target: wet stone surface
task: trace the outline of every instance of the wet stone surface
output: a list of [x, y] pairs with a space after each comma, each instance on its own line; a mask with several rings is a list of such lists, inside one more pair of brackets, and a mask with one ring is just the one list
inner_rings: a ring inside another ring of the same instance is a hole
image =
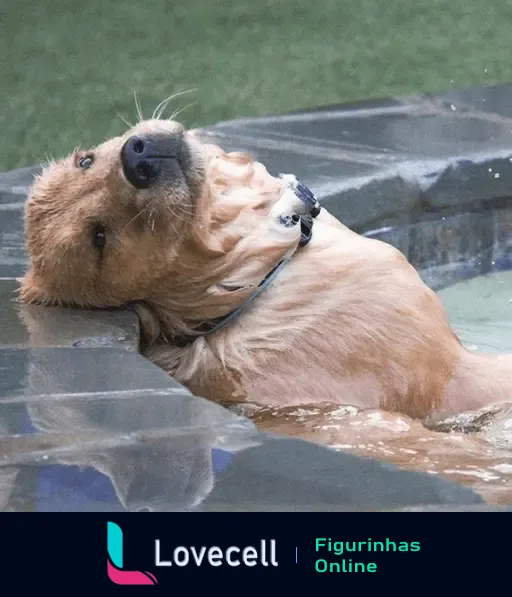
[[[360, 230], [376, 227], [385, 218], [415, 217], [425, 209], [434, 210], [449, 207], [464, 208], [471, 203], [509, 197], [512, 179], [512, 120], [510, 97], [512, 85], [506, 84], [488, 88], [480, 88], [361, 103], [268, 117], [249, 118], [219, 123], [200, 131], [204, 137], [267, 157], [267, 163], [271, 171], [282, 171], [285, 165], [303, 179], [333, 213], [347, 224]], [[330, 166], [318, 176], [318, 162], [323, 156]], [[309, 156], [309, 165], [304, 167], [303, 155]]]
[[20, 305], [16, 298], [19, 285], [17, 279], [0, 279], [0, 348], [17, 347], [48, 347], [67, 346], [71, 347], [118, 346], [133, 350], [139, 350], [139, 326], [137, 317], [134, 312], [121, 310], [91, 310], [61, 309], [54, 307], [45, 307], [37, 305]]
[[[313, 443], [260, 432], [250, 420], [193, 395], [138, 353], [138, 323], [134, 313], [114, 310], [86, 311], [19, 306], [14, 293], [27, 265], [23, 247], [23, 208], [28, 187], [39, 166], [0, 174], [0, 511], [245, 510], [490, 509], [474, 491], [435, 476], [403, 470], [380, 461], [335, 451]], [[248, 150], [273, 172], [292, 172], [308, 185], [333, 214], [355, 230], [391, 243], [403, 251], [433, 288], [491, 271], [512, 267], [512, 113], [509, 100], [512, 85], [322, 108], [288, 115], [225, 122], [199, 131], [201, 137], [218, 143], [228, 150]]]

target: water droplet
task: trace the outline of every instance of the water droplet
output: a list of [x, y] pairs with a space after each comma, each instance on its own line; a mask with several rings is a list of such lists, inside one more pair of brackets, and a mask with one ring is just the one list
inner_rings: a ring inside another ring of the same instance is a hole
[[488, 168], [488, 172], [492, 172], [492, 168]]
[[456, 111], [456, 109], [457, 109], [455, 105], [451, 104], [450, 107], [452, 111]]
[[485, 68], [484, 71], [484, 73], [487, 73], [487, 68]]
[[476, 351], [478, 350], [478, 346], [475, 344], [467, 344], [466, 347], [467, 348], [472, 351]]

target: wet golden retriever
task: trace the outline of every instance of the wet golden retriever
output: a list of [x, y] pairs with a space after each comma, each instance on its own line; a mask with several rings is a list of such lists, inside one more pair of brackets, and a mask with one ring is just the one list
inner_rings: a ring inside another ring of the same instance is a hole
[[[463, 411], [508, 400], [512, 385], [512, 357], [476, 354], [465, 349], [451, 328], [439, 300], [399, 251], [386, 243], [356, 235], [323, 208], [314, 220], [311, 242], [299, 247], [306, 204], [297, 199], [293, 177], [273, 177], [262, 164], [242, 153], [226, 153], [219, 147], [204, 143], [177, 122], [153, 119], [142, 121], [126, 133], [87, 151], [79, 151], [46, 167], [33, 184], [26, 206], [26, 246], [30, 264], [19, 292], [22, 302], [87, 307], [133, 306], [139, 313], [144, 333], [146, 355], [194, 393], [218, 402], [248, 402], [269, 406], [288, 406], [319, 402], [353, 405], [365, 409], [378, 408], [432, 421]], [[215, 332], [205, 333], [205, 325], [233, 312], [242, 305], [247, 307]], [[281, 262], [284, 266], [258, 296], [247, 304], [270, 272]]]

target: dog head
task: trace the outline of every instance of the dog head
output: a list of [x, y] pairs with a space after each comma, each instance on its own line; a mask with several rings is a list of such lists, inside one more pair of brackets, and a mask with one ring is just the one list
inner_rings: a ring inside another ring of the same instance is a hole
[[22, 302], [88, 307], [114, 307], [142, 301], [161, 313], [171, 330], [189, 331], [198, 322], [225, 314], [244, 299], [283, 256], [297, 245], [301, 227], [278, 226], [273, 208], [283, 192], [283, 181], [270, 175], [264, 166], [245, 154], [225, 152], [217, 146], [205, 143], [177, 122], [156, 119], [141, 122], [124, 134], [86, 151], [75, 151], [67, 157], [49, 164], [34, 182], [26, 204], [25, 219], [26, 250], [31, 263], [21, 284]]

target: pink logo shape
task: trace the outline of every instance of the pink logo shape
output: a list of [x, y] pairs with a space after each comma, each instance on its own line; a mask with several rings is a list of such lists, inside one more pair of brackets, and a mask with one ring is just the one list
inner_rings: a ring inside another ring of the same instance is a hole
[[111, 581], [119, 585], [153, 585], [157, 584], [156, 578], [149, 572], [121, 570], [112, 565], [109, 558], [107, 561], [107, 569], [108, 575]]

